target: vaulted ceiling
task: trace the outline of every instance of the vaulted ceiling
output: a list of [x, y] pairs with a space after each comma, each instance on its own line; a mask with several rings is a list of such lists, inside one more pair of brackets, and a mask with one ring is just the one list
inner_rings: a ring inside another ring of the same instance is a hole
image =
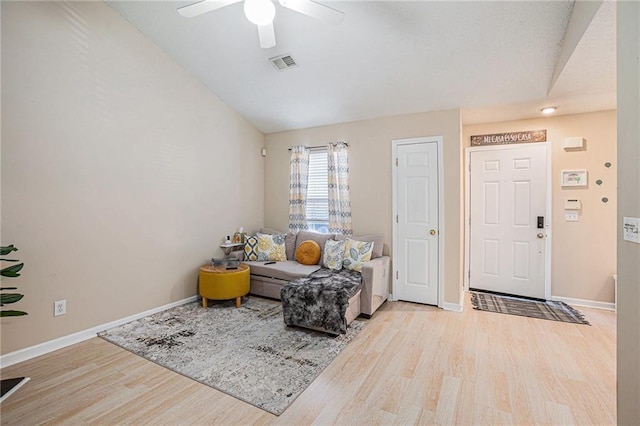
[[[332, 26], [285, 8], [276, 3], [275, 30], [277, 46], [267, 49], [259, 48], [257, 27], [245, 19], [242, 4], [235, 4], [192, 18], [181, 17], [176, 9], [194, 1], [111, 1], [107, 3], [228, 104], [265, 133], [380, 117], [457, 108], [463, 108], [463, 120], [468, 123], [499, 121], [539, 116], [539, 109], [548, 104], [557, 105], [559, 114], [615, 109], [615, 3], [607, 0], [584, 20], [586, 31], [576, 22], [574, 1], [409, 1], [353, 1], [324, 3], [345, 13], [345, 20], [338, 26]], [[282, 54], [290, 54], [299, 66], [278, 71], [268, 59]]]

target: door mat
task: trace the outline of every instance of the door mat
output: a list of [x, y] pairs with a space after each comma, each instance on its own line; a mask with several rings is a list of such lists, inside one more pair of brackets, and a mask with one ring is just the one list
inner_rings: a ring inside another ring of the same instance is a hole
[[183, 305], [122, 325], [98, 334], [104, 339], [157, 364], [251, 404], [279, 416], [320, 374], [364, 327], [365, 322], [356, 320], [348, 328], [346, 334], [335, 337], [322, 333], [299, 328], [285, 327], [281, 304], [251, 297], [236, 309], [233, 302], [215, 303], [204, 309], [198, 302]]
[[515, 315], [556, 321], [581, 324], [590, 325], [582, 313], [563, 302], [557, 301], [542, 301], [520, 298], [513, 296], [507, 296], [471, 291], [471, 300], [474, 309], [477, 310]]

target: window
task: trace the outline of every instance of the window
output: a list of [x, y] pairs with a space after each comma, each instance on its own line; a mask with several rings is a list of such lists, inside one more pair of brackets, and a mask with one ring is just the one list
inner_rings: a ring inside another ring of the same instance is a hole
[[313, 231], [324, 233], [328, 233], [329, 224], [328, 209], [328, 174], [327, 153], [327, 149], [310, 150], [309, 159], [308, 186], [306, 204], [306, 218], [309, 229]]

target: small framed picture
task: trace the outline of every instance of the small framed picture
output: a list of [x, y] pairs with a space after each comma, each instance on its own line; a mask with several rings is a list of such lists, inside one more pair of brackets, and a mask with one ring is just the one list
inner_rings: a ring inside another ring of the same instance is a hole
[[586, 187], [587, 185], [588, 175], [587, 170], [562, 170], [561, 185], [564, 187]]

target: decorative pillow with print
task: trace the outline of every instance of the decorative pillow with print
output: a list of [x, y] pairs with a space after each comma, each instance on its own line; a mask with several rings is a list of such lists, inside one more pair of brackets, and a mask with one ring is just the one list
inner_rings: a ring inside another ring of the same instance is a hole
[[356, 271], [361, 272], [364, 265], [367, 262], [371, 259], [373, 248], [373, 243], [353, 240], [351, 239], [347, 239], [345, 245], [345, 258], [343, 262], [344, 268]]
[[257, 248], [258, 244], [258, 240], [256, 236], [249, 236], [245, 238], [244, 255], [244, 261], [254, 261], [258, 260], [258, 250]]
[[258, 243], [257, 244], [257, 256], [259, 261], [286, 261], [287, 259], [286, 254], [285, 235], [276, 235], [262, 234], [258, 233], [257, 236]]
[[325, 267], [334, 270], [342, 270], [343, 264], [345, 257], [345, 248], [346, 240], [337, 241], [335, 240], [326, 240], [323, 256], [323, 263]]

